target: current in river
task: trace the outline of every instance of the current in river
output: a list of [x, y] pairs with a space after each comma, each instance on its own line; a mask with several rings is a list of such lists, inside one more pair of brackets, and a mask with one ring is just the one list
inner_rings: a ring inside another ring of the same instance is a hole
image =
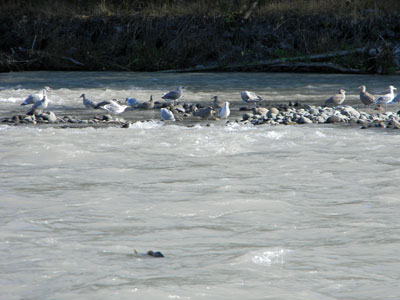
[[[26, 125], [14, 126], [0, 125], [0, 299], [302, 299], [306, 300], [343, 299], [400, 299], [400, 224], [399, 220], [400, 136], [396, 130], [373, 129], [361, 130], [357, 126], [317, 124], [294, 126], [244, 126], [234, 122], [207, 122], [185, 126], [160, 122], [158, 110], [135, 116], [136, 111], [128, 111], [123, 117], [154, 120], [134, 123], [130, 128], [61, 128]], [[214, 95], [231, 102], [233, 112], [239, 115], [240, 91], [248, 90], [256, 92], [272, 103], [299, 102], [318, 106], [343, 87], [347, 92], [346, 104], [361, 108], [357, 88], [364, 83], [373, 94], [385, 94], [388, 85], [400, 86], [399, 76], [373, 76], [265, 73], [190, 73], [184, 74], [97, 72], [23, 72], [0, 74], [0, 117], [26, 112], [19, 104], [30, 94], [46, 85], [51, 86], [49, 109], [56, 112], [81, 113], [85, 109], [79, 96], [83, 93], [95, 101], [133, 97], [145, 102], [151, 94], [159, 102], [162, 94], [180, 85], [185, 86], [183, 102], [209, 103]], [[135, 254], [161, 250], [165, 257], [159, 258]]]

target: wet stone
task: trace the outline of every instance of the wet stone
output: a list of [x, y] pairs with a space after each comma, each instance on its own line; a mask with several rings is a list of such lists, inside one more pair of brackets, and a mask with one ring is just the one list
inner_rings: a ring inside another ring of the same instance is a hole
[[330, 116], [328, 119], [327, 117], [326, 123], [336, 123], [340, 122], [340, 118], [338, 116], [334, 115]]

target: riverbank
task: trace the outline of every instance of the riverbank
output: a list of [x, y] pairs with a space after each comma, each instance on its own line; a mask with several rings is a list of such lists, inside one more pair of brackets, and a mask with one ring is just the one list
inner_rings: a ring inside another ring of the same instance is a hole
[[400, 71], [400, 20], [398, 10], [370, 9], [366, 6], [356, 6], [357, 0], [336, 8], [337, 12], [287, 9], [275, 10], [259, 3], [242, 1], [245, 6], [230, 7], [207, 14], [172, 10], [168, 13], [139, 10], [132, 13], [114, 13], [106, 7], [96, 14], [85, 10], [77, 10], [69, 14], [58, 11], [49, 12], [33, 7], [18, 10], [14, 7], [5, 7], [0, 15], [0, 35], [2, 42], [0, 46], [0, 72], [31, 70], [75, 70], [88, 71], [101, 70], [124, 71], [277, 71], [391, 74]]

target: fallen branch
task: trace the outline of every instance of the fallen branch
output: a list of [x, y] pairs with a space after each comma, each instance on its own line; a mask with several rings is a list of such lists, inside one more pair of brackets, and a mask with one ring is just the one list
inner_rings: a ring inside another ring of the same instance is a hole
[[71, 62], [75, 64], [76, 65], [84, 66], [84, 64], [72, 58], [68, 57], [67, 57], [61, 56], [63, 57], [59, 57], [59, 58], [70, 61]]
[[[258, 61], [255, 63], [249, 63], [245, 64], [241, 63], [236, 63], [225, 65], [220, 65], [216, 64], [205, 66], [198, 66], [189, 68], [181, 69], [170, 70], [160, 71], [165, 73], [190, 72], [215, 71], [230, 71], [240, 69], [263, 68], [274, 66], [282, 65], [296, 62], [318, 60], [325, 60], [330, 58], [349, 55], [349, 54], [362, 53], [368, 48], [364, 47], [350, 50], [334, 51], [326, 53], [310, 55], [306, 56], [288, 57], [269, 60], [262, 61]], [[322, 68], [322, 66], [329, 68], [333, 70], [335, 69], [339, 72], [352, 73], [359, 73], [359, 70], [352, 69], [348, 69], [344, 67], [338, 65], [326, 63], [320, 63]], [[313, 66], [317, 67], [317, 63], [309, 63], [302, 63], [304, 67], [308, 64], [310, 66], [313, 64]], [[302, 65], [298, 64], [298, 68]]]

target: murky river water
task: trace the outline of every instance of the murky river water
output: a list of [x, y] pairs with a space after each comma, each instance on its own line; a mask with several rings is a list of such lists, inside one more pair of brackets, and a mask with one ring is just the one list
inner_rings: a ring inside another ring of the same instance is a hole
[[[400, 136], [397, 131], [372, 129], [363, 131], [357, 127], [339, 125], [269, 126], [249, 127], [215, 122], [208, 127], [201, 124], [189, 128], [178, 124], [168, 125], [155, 121], [135, 124], [131, 128], [71, 129], [0, 125], [0, 299], [350, 299], [400, 299], [400, 293], [400, 195]], [[207, 102], [214, 94], [232, 102], [234, 111], [240, 106], [240, 90], [253, 90], [273, 102], [299, 101], [318, 104], [341, 88], [348, 91], [348, 102], [359, 108], [357, 87], [364, 83], [370, 91], [384, 92], [389, 84], [400, 86], [400, 77], [285, 74], [253, 74], [227, 73], [199, 74], [27, 72], [0, 74], [0, 115], [26, 111], [18, 106], [28, 94], [46, 85], [52, 86], [49, 109], [79, 114], [83, 109], [79, 96], [83, 91], [95, 101], [131, 96], [146, 101], [151, 93], [157, 98], [180, 83], [186, 87], [185, 102]], [[135, 257], [134, 249], [140, 252], [161, 250], [165, 258]], [[158, 111], [142, 116], [158, 118]], [[123, 117], [134, 118], [136, 112], [130, 111]]]

